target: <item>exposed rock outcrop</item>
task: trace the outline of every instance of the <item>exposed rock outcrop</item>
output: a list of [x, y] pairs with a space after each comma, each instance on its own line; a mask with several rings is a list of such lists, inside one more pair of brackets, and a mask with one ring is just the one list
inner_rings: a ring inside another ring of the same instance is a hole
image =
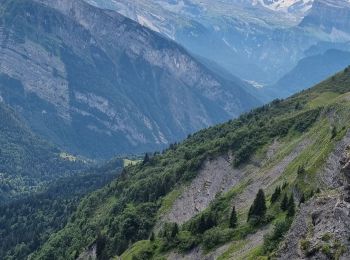
[[323, 182], [327, 185], [327, 189], [323, 194], [313, 198], [305, 204], [303, 204], [295, 219], [289, 232], [279, 251], [279, 259], [350, 259], [350, 205], [349, 201], [350, 167], [349, 138], [350, 134], [348, 133], [343, 140], [338, 143], [328, 159], [322, 174], [323, 178]]
[[186, 222], [194, 216], [208, 207], [211, 201], [213, 201], [218, 193], [222, 192], [226, 192], [235, 185], [239, 183], [245, 175], [245, 169], [234, 169], [232, 165], [232, 157], [228, 155], [217, 158], [213, 160], [207, 160], [199, 171], [198, 175], [175, 202], [170, 211], [164, 218], [163, 221], [170, 222], [175, 222], [180, 224]]

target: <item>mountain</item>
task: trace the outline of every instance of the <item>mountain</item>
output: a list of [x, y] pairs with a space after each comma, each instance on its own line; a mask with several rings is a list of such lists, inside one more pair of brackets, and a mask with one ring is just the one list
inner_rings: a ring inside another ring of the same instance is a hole
[[[194, 54], [213, 61], [231, 73], [245, 80], [258, 83], [262, 85], [271, 85], [291, 70], [301, 59], [305, 58], [305, 51], [323, 41], [334, 43], [348, 41], [346, 30], [350, 27], [348, 19], [349, 13], [348, 8], [343, 8], [340, 13], [332, 4], [325, 5], [325, 0], [290, 0], [253, 0], [249, 1], [235, 0], [211, 1], [207, 0], [167, 1], [154, 0], [148, 1], [143, 0], [130, 2], [126, 0], [85, 0], [90, 3], [101, 7], [115, 10], [149, 28], [175, 40]], [[337, 5], [346, 7], [349, 0], [333, 0]], [[331, 31], [322, 29], [324, 22], [335, 28]], [[324, 15], [328, 9], [331, 10], [332, 16]], [[338, 26], [337, 21], [341, 21], [342, 25]], [[334, 18], [338, 13], [339, 17]]]
[[119, 153], [137, 153], [160, 148], [180, 139], [197, 130], [229, 119], [261, 103], [249, 93], [252, 87], [247, 83], [236, 79], [232, 81], [224, 79], [208, 69], [191, 56], [184, 48], [152, 31], [112, 11], [102, 10], [80, 1], [43, 1], [21, 0], [17, 1], [1, 0], [0, 45], [1, 58], [0, 63], [0, 92], [3, 100], [18, 111], [27, 121], [34, 131], [72, 153], [76, 153], [95, 158], [107, 158]]
[[265, 7], [275, 11], [279, 11], [295, 13], [299, 13], [304, 14], [311, 9], [314, 1], [315, 0], [256, 0], [252, 2], [254, 3], [252, 4], [259, 4]]
[[350, 66], [342, 72], [311, 88], [284, 100], [276, 100], [226, 123], [208, 128], [192, 135], [182, 143], [173, 145], [161, 154], [146, 155], [142, 163], [125, 168], [121, 175], [109, 185], [85, 198], [64, 228], [52, 236], [39, 251], [32, 255], [32, 259], [109, 259], [113, 257], [123, 259], [246, 259], [261, 258], [294, 259], [346, 259], [350, 258], [349, 229], [350, 220], [349, 216], [350, 200], [349, 188], [350, 156], [349, 152], [350, 134]]
[[288, 96], [295, 93], [312, 86], [321, 81], [331, 76], [337, 72], [342, 70], [350, 64], [350, 52], [342, 51], [341, 50], [329, 49], [325, 53], [307, 57], [301, 60], [293, 70], [288, 73], [283, 77], [279, 80], [273, 88], [274, 94], [271, 96]]
[[350, 21], [349, 15], [350, 11], [350, 0], [316, 0], [313, 5], [310, 11], [303, 19], [299, 26], [312, 28], [313, 30], [320, 31], [326, 35], [334, 41], [336, 40], [341, 41], [349, 41], [350, 37], [350, 31], [349, 27]]
[[79, 159], [69, 160], [66, 154], [53, 145], [38, 137], [28, 128], [23, 120], [11, 109], [0, 101], [0, 196], [1, 204], [13, 199], [19, 197], [29, 194], [41, 189], [51, 182], [60, 178], [74, 175], [79, 171], [86, 168], [89, 164]]

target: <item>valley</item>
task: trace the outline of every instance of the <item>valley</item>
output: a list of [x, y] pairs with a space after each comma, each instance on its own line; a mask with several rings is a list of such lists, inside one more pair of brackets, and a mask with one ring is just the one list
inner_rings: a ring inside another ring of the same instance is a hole
[[189, 260], [304, 259], [341, 260], [350, 258], [350, 6], [350, 0], [224, 0], [218, 1], [198, 0], [0, 0], [0, 260]]

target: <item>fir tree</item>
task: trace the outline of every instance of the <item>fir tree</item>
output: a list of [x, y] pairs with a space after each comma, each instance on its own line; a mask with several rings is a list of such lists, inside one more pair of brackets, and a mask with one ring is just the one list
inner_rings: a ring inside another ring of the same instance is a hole
[[172, 227], [171, 233], [171, 237], [174, 238], [176, 237], [179, 231], [179, 228], [177, 223], [174, 223]]
[[289, 217], [293, 217], [295, 214], [295, 208], [294, 197], [292, 193], [291, 195], [288, 202], [288, 209], [287, 216]]
[[275, 203], [278, 199], [281, 193], [281, 189], [280, 186], [277, 186], [274, 191], [274, 192], [271, 197], [271, 203]]
[[235, 206], [234, 208], [233, 206], [230, 218], [230, 222], [229, 224], [230, 228], [235, 228], [237, 225], [237, 215], [235, 210]]
[[285, 194], [281, 202], [281, 206], [280, 206], [283, 211], [286, 211], [288, 208], [288, 199], [287, 194]]
[[266, 206], [265, 195], [262, 189], [260, 189], [257, 194], [255, 199], [251, 207], [250, 208], [248, 215], [248, 221], [252, 219], [254, 219], [257, 223], [261, 223], [265, 216], [266, 212]]

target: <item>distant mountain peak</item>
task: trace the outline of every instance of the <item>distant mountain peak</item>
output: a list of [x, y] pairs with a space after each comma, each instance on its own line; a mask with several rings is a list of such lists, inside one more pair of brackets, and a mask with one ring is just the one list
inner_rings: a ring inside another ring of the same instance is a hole
[[295, 13], [304, 13], [311, 9], [313, 2], [314, 4], [314, 0], [253, 0], [253, 4], [258, 5], [256, 4], [260, 4], [265, 7], [271, 10], [275, 11], [279, 11]]

